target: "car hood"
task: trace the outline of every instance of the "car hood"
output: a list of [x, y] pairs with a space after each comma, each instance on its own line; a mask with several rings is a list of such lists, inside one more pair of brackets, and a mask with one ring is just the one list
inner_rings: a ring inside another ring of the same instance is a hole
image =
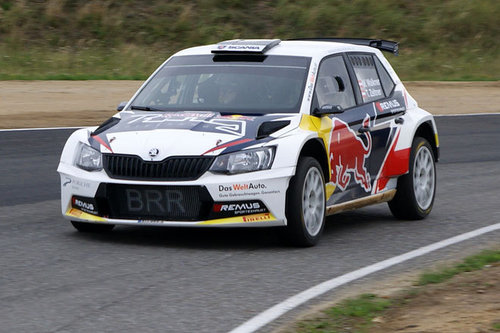
[[214, 112], [173, 112], [123, 111], [106, 121], [89, 135], [89, 143], [96, 149], [104, 153], [137, 155], [146, 160], [161, 160], [170, 156], [183, 156], [216, 155], [226, 152], [236, 151], [252, 145], [269, 142], [279, 134], [297, 127], [300, 119], [300, 114], [278, 114], [253, 116], [235, 115], [224, 115]]

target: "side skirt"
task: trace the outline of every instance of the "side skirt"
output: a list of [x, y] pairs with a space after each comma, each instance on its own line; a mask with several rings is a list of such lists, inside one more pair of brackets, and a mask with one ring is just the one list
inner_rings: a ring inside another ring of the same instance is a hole
[[396, 189], [392, 189], [378, 194], [373, 195], [363, 198], [357, 199], [347, 202], [326, 207], [326, 215], [330, 215], [341, 212], [351, 210], [378, 203], [386, 202], [392, 200], [396, 193]]

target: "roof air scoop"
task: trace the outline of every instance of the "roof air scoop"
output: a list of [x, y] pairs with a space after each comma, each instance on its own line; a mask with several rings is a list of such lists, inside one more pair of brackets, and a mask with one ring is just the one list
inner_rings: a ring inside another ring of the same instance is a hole
[[268, 40], [259, 39], [255, 40], [243, 40], [240, 39], [236, 40], [230, 40], [221, 42], [215, 45], [215, 48], [210, 51], [215, 54], [226, 53], [224, 54], [233, 53], [259, 54], [263, 54], [270, 49], [278, 45], [281, 41], [280, 39]]

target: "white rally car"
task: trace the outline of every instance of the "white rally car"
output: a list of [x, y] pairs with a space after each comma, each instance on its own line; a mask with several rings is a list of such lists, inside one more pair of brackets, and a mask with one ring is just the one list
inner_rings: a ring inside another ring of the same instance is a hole
[[398, 43], [384, 40], [330, 38], [299, 40], [235, 40], [183, 50], [173, 55], [158, 68], [129, 101], [120, 105], [118, 113], [98, 127], [80, 129], [72, 134], [65, 145], [58, 168], [61, 180], [61, 212], [80, 231], [106, 231], [118, 224], [160, 226], [283, 226], [286, 233], [296, 244], [310, 246], [316, 244], [324, 228], [325, 215], [386, 201], [395, 217], [406, 219], [422, 219], [432, 210], [436, 187], [435, 163], [439, 155], [439, 144], [436, 126], [432, 115], [418, 107], [380, 50], [398, 54]]

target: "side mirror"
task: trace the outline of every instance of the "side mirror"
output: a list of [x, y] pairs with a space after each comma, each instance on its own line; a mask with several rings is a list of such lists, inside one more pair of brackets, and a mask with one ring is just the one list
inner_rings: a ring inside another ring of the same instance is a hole
[[129, 101], [123, 101], [118, 104], [120, 105], [118, 105], [116, 110], [118, 111], [122, 111], [128, 102]]
[[336, 105], [326, 104], [319, 108], [315, 108], [313, 111], [313, 115], [319, 116], [323, 115], [332, 114], [336, 114], [343, 113], [344, 111], [340, 105]]

